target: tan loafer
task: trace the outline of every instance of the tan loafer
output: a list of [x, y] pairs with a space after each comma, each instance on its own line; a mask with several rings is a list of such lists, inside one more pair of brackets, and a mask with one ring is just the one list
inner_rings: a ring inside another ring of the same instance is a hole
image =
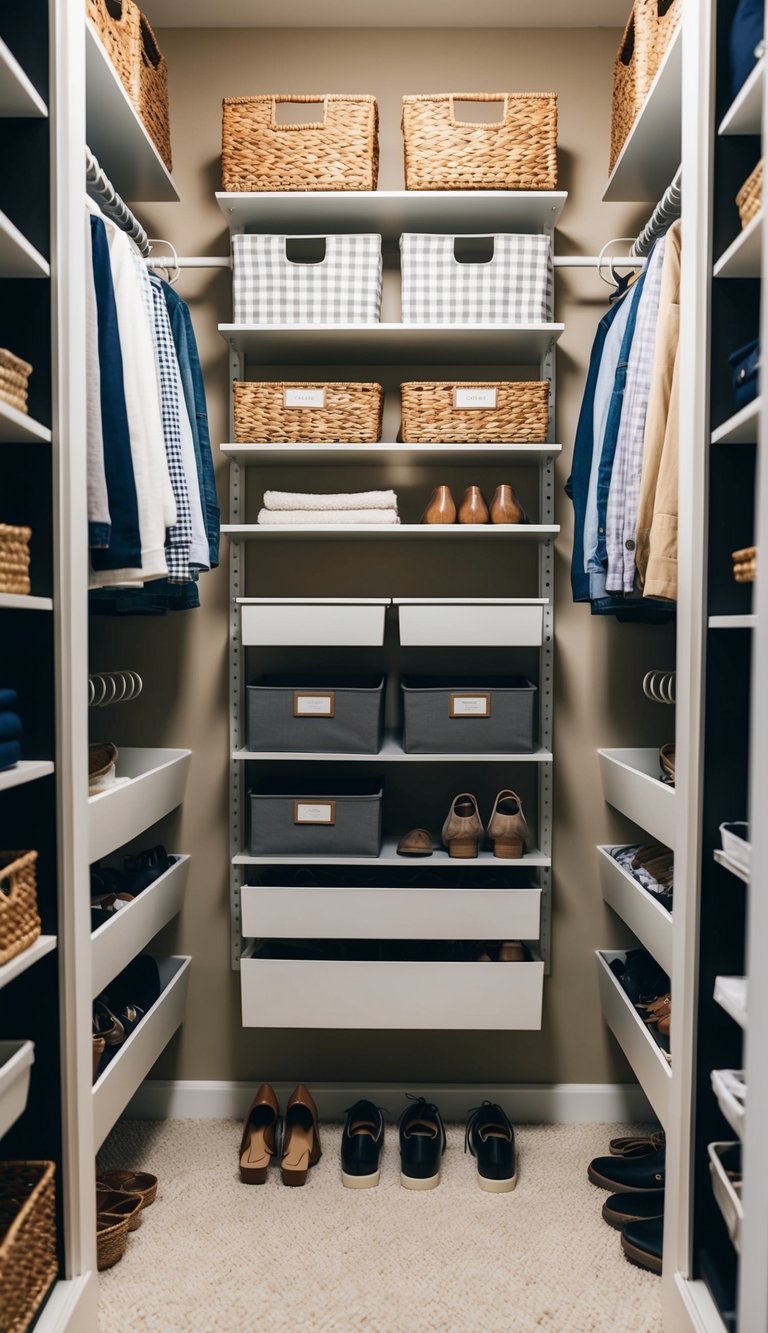
[[460, 524], [488, 524], [490, 520], [489, 510], [478, 486], [469, 486], [465, 492], [458, 513], [458, 520]]
[[448, 850], [451, 858], [472, 859], [478, 856], [480, 842], [484, 835], [484, 830], [474, 795], [467, 793], [463, 793], [454, 798], [442, 830], [442, 839]]
[[512, 486], [505, 484], [497, 486], [490, 508], [490, 519], [493, 524], [523, 524], [528, 522], [526, 513], [519, 501]]
[[494, 857], [505, 859], [520, 859], [523, 855], [527, 833], [527, 823], [524, 816], [520, 798], [508, 788], [497, 793], [487, 831], [489, 840], [492, 844]]
[[434, 851], [434, 846], [432, 836], [428, 829], [418, 828], [410, 831], [401, 838], [397, 846], [397, 854], [404, 856], [431, 856]]
[[455, 524], [457, 515], [456, 506], [450, 488], [444, 484], [435, 488], [421, 518], [421, 524]]

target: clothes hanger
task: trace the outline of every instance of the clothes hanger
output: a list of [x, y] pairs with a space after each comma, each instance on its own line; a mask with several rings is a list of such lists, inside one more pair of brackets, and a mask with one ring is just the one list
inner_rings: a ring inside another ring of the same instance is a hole
[[[179, 279], [181, 272], [176, 249], [171, 242], [160, 238], [149, 238], [149, 242], [152, 247], [157, 245], [166, 246], [170, 252], [170, 256], [175, 266], [172, 274], [169, 275], [164, 263], [161, 267], [162, 271], [161, 276], [165, 276], [170, 285], [174, 285]], [[157, 271], [153, 265], [150, 259], [149, 267]]]

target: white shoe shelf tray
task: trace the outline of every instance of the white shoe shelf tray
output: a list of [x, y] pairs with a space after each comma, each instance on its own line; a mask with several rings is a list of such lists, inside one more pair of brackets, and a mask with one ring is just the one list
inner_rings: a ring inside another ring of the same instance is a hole
[[93, 863], [129, 842], [181, 804], [184, 796], [192, 751], [184, 749], [126, 748], [120, 750], [117, 763], [117, 776], [131, 778], [130, 782], [89, 797], [90, 842], [89, 861]]
[[605, 800], [639, 827], [670, 849], [674, 851], [676, 828], [676, 808], [675, 789], [662, 783], [658, 776], [660, 771], [658, 750], [651, 748], [632, 748], [628, 749], [602, 749], [598, 751]]
[[245, 955], [240, 964], [242, 1019], [244, 1027], [361, 1030], [537, 1030], [541, 1027], [544, 963], [538, 960], [515, 963], [481, 962], [286, 960], [253, 958]]
[[547, 599], [405, 599], [397, 598], [345, 599], [241, 599], [237, 600], [240, 607], [242, 642], [244, 646], [382, 646], [384, 641], [386, 613], [389, 606], [396, 607], [399, 642], [403, 646], [443, 647], [450, 646], [497, 647], [541, 646], [543, 639], [543, 614]]
[[92, 981], [92, 995], [97, 996], [108, 984], [181, 910], [189, 874], [190, 856], [184, 855], [179, 857], [173, 866], [138, 894], [132, 902], [107, 918], [91, 935]]
[[611, 854], [611, 846], [598, 846], [600, 874], [604, 899], [621, 918], [664, 970], [670, 975], [672, 971], [673, 917], [630, 873], [619, 864]]
[[22, 1114], [26, 1106], [32, 1065], [34, 1061], [34, 1043], [28, 1041], [0, 1041], [0, 1140]]
[[105, 1067], [92, 1089], [94, 1118], [94, 1148], [97, 1152], [127, 1104], [183, 1021], [189, 977], [190, 956], [172, 956], [158, 960], [162, 991], [159, 998], [132, 1032], [113, 1059]]
[[671, 1066], [624, 990], [610, 968], [612, 960], [627, 958], [624, 951], [597, 951], [599, 983], [603, 1015], [622, 1049], [662, 1126], [666, 1128], [669, 1120], [672, 1073]]

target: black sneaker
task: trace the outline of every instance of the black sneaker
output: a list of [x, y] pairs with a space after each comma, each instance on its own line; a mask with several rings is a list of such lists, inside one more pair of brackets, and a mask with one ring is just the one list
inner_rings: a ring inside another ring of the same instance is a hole
[[441, 1160], [446, 1144], [445, 1130], [438, 1108], [423, 1098], [417, 1098], [409, 1096], [413, 1104], [405, 1108], [399, 1119], [401, 1166], [401, 1186], [414, 1190], [431, 1190], [439, 1185]]
[[487, 1192], [500, 1193], [514, 1190], [516, 1183], [516, 1155], [514, 1130], [505, 1112], [499, 1105], [486, 1101], [471, 1112], [467, 1123], [465, 1141], [465, 1151], [469, 1150], [476, 1159], [478, 1180], [481, 1189]]
[[603, 1219], [616, 1230], [621, 1230], [629, 1223], [663, 1217], [665, 1196], [665, 1189], [624, 1192], [610, 1195], [603, 1205], [602, 1212]]
[[663, 1241], [663, 1216], [626, 1223], [621, 1234], [621, 1245], [626, 1258], [635, 1265], [660, 1275], [662, 1271]]
[[660, 1148], [639, 1158], [627, 1157], [606, 1156], [595, 1158], [588, 1166], [588, 1179], [598, 1187], [614, 1192], [649, 1190], [656, 1191], [665, 1187], [665, 1148]]
[[384, 1120], [382, 1112], [370, 1101], [362, 1099], [347, 1109], [341, 1144], [341, 1173], [342, 1183], [346, 1188], [363, 1189], [377, 1186], [380, 1178], [380, 1160], [384, 1142]]

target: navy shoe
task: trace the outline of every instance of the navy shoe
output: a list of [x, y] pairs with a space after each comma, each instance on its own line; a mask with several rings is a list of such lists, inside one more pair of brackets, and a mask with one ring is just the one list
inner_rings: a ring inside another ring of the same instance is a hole
[[627, 1223], [621, 1232], [621, 1244], [625, 1255], [633, 1264], [660, 1275], [662, 1271], [663, 1239], [663, 1216]]
[[604, 1220], [614, 1229], [621, 1230], [629, 1223], [663, 1216], [665, 1193], [664, 1189], [624, 1192], [611, 1195], [603, 1205], [602, 1214]]
[[342, 1183], [346, 1188], [363, 1189], [377, 1186], [380, 1178], [380, 1161], [384, 1143], [384, 1120], [382, 1112], [370, 1101], [362, 1099], [347, 1109], [341, 1144], [341, 1173]]
[[401, 1167], [401, 1186], [414, 1190], [431, 1190], [439, 1185], [441, 1161], [446, 1144], [445, 1129], [438, 1108], [422, 1097], [417, 1098], [409, 1096], [412, 1104], [403, 1111], [399, 1120]]
[[478, 1180], [481, 1189], [487, 1192], [500, 1193], [514, 1190], [516, 1183], [516, 1155], [514, 1130], [506, 1114], [499, 1105], [486, 1101], [471, 1113], [467, 1124], [465, 1140], [465, 1151], [469, 1150], [476, 1159]]
[[628, 1157], [606, 1156], [593, 1159], [588, 1168], [588, 1179], [598, 1187], [612, 1191], [635, 1191], [664, 1189], [665, 1181], [665, 1149], [661, 1148], [640, 1157]]

